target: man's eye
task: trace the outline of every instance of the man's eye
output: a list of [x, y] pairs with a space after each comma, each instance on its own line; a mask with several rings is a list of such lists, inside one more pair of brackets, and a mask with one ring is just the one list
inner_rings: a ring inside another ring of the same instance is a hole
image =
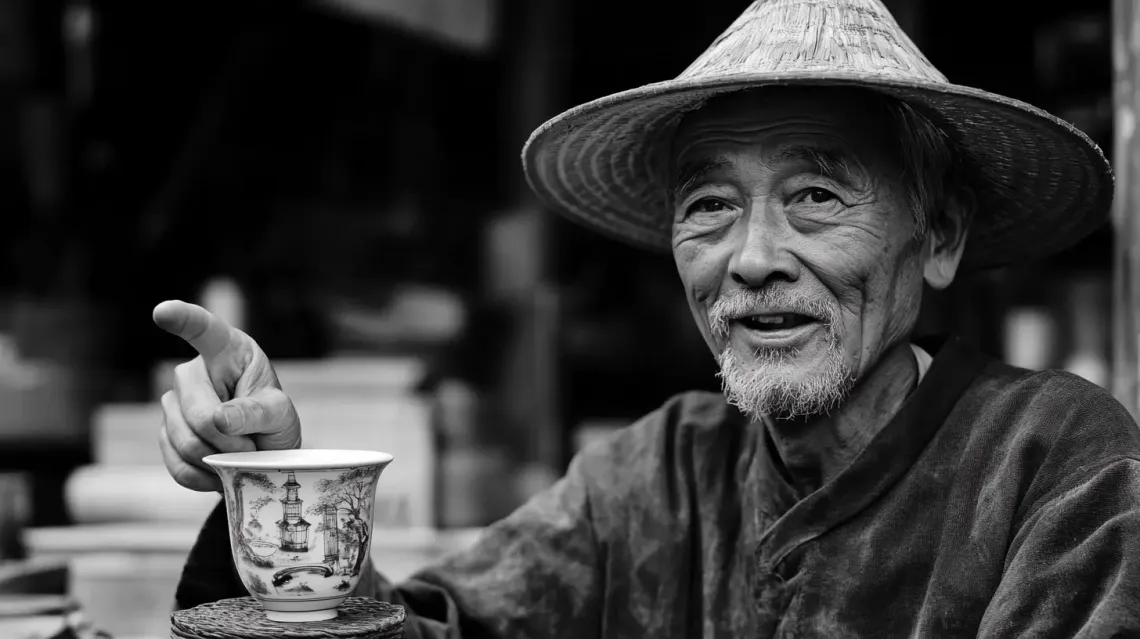
[[687, 210], [687, 214], [702, 213], [714, 213], [727, 210], [728, 206], [722, 201], [712, 198], [705, 197], [698, 200], [689, 206]]
[[816, 187], [812, 187], [801, 191], [800, 195], [798, 199], [805, 202], [816, 204], [823, 204], [839, 199], [836, 195], [825, 189]]

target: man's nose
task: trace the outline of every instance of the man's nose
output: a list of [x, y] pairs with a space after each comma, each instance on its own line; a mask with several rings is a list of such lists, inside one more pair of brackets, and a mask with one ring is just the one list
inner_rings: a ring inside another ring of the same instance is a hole
[[756, 203], [750, 212], [743, 238], [729, 265], [729, 274], [736, 284], [752, 288], [759, 288], [775, 280], [795, 281], [799, 278], [801, 265], [789, 247], [795, 233], [781, 214], [763, 203]]

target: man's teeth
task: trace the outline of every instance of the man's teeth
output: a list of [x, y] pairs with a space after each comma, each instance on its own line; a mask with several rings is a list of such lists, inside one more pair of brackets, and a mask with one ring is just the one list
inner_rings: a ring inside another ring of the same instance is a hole
[[811, 318], [802, 316], [792, 313], [786, 314], [770, 314], [747, 316], [740, 318], [745, 325], [761, 330], [776, 330], [786, 328], [795, 327], [811, 321]]

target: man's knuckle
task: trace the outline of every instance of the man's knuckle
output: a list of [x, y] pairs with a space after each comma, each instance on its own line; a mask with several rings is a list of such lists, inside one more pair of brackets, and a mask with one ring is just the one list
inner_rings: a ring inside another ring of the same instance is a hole
[[183, 459], [192, 458], [192, 446], [184, 440], [175, 443], [174, 445], [176, 453]]
[[247, 357], [252, 357], [254, 353], [260, 350], [255, 340], [246, 333], [238, 329], [234, 328], [230, 333], [230, 346]]
[[192, 362], [188, 361], [176, 365], [173, 370], [175, 383], [181, 380], [187, 379], [191, 373]]
[[286, 408], [284, 414], [286, 419], [295, 423], [300, 423], [300, 418], [295, 406], [289, 397], [285, 397]]
[[267, 420], [267, 413], [265, 409], [260, 403], [252, 402], [246, 402], [241, 407], [241, 412], [243, 420], [245, 424], [261, 426]]
[[192, 468], [186, 465], [182, 465], [173, 469], [172, 476], [178, 484], [186, 488], [194, 489], [198, 487], [199, 483], [199, 478]]
[[213, 410], [209, 403], [193, 393], [178, 396], [175, 400], [175, 405], [170, 407], [169, 410], [176, 410], [181, 413], [182, 420], [196, 435], [208, 434], [214, 430]]
[[252, 372], [251, 381], [253, 386], [265, 389], [279, 389], [280, 385], [274, 369], [268, 359], [262, 354], [250, 352], [246, 358], [245, 369]]
[[289, 402], [288, 396], [278, 389], [268, 388], [258, 394], [258, 404], [263, 406], [271, 412], [285, 410]]
[[174, 447], [179, 456], [183, 459], [194, 459], [201, 454], [202, 451], [197, 439], [189, 437], [177, 438], [174, 443]]
[[211, 433], [214, 429], [214, 421], [211, 413], [196, 406], [192, 406], [183, 411], [183, 419], [195, 434], [202, 435]]
[[183, 389], [192, 388], [195, 384], [199, 384], [201, 379], [207, 375], [205, 368], [205, 360], [200, 356], [192, 360], [181, 363], [175, 366], [173, 377], [173, 386], [176, 391], [182, 392]]

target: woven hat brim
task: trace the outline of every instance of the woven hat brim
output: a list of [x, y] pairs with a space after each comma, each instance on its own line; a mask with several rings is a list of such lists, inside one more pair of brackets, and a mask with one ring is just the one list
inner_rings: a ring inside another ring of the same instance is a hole
[[844, 74], [813, 74], [809, 77], [752, 73], [698, 80], [670, 80], [607, 96], [567, 111], [544, 124], [532, 134], [523, 151], [524, 170], [531, 187], [547, 206], [599, 233], [650, 251], [670, 252], [672, 212], [668, 208], [668, 150], [679, 119], [712, 97], [741, 90], [770, 86], [854, 86], [878, 91], [918, 106], [949, 133], [979, 176], [976, 192], [979, 210], [972, 224], [961, 266], [963, 270], [982, 270], [1037, 259], [1067, 249], [1104, 224], [1111, 207], [1114, 179], [1110, 164], [1095, 143], [1070, 124], [1032, 105], [974, 88], [944, 83], [890, 80], [874, 75]]

